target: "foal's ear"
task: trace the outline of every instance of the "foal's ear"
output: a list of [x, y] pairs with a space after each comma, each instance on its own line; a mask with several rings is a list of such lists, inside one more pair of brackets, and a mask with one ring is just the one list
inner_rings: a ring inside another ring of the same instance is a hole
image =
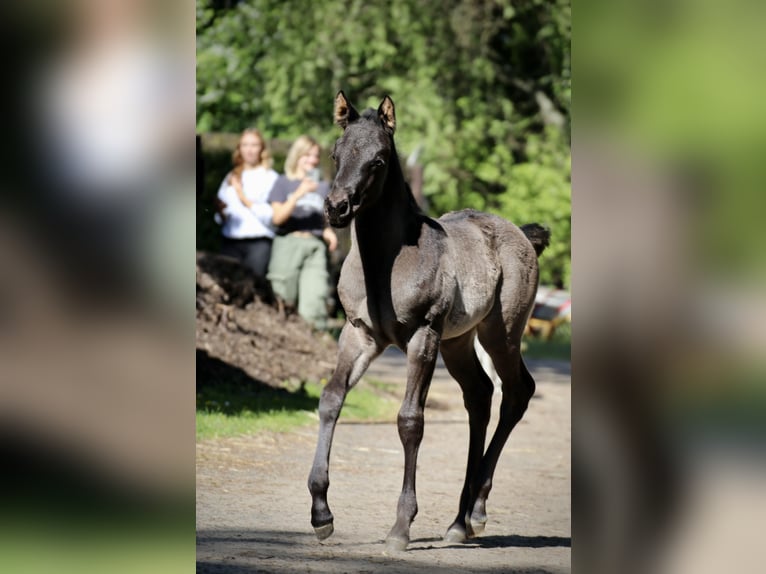
[[387, 94], [382, 101], [378, 109], [378, 116], [382, 122], [385, 129], [390, 135], [393, 135], [396, 127], [396, 122], [394, 104], [390, 97]]
[[334, 119], [335, 123], [345, 130], [348, 124], [359, 118], [359, 114], [349, 102], [342, 90], [338, 92], [335, 98], [334, 107]]

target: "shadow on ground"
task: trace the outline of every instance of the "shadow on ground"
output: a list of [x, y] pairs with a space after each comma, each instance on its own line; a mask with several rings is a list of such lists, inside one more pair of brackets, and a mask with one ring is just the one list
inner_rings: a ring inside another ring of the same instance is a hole
[[215, 357], [211, 357], [205, 350], [196, 349], [196, 371], [197, 411], [212, 411], [232, 415], [248, 411], [256, 413], [278, 410], [314, 411], [318, 406], [318, 399], [307, 395], [302, 386], [293, 391], [273, 387], [248, 375], [243, 369], [229, 364]]
[[[200, 531], [197, 536], [197, 573], [227, 573], [231, 574], [292, 572], [306, 569], [306, 564], [312, 564], [312, 572], [384, 572], [393, 574], [408, 573], [455, 572], [525, 574], [559, 574], [564, 571], [538, 568], [534, 566], [482, 566], [482, 549], [521, 547], [530, 548], [571, 547], [571, 539], [553, 536], [491, 536], [474, 539], [463, 545], [446, 544], [439, 538], [413, 539], [407, 552], [385, 555], [383, 540], [372, 540], [366, 543], [336, 542], [321, 545], [310, 532], [256, 530], [246, 531]], [[448, 566], [439, 558], [456, 548], [471, 549], [475, 555], [470, 565]], [[205, 559], [206, 546], [221, 548], [222, 543], [228, 549], [212, 560]], [[429, 551], [435, 560], [427, 555]]]
[[512, 547], [535, 548], [541, 548], [560, 547], [571, 548], [571, 537], [544, 536], [508, 535], [506, 536], [488, 536], [472, 539], [463, 544], [448, 546], [451, 548], [473, 548], [477, 547], [486, 548], [507, 548]]

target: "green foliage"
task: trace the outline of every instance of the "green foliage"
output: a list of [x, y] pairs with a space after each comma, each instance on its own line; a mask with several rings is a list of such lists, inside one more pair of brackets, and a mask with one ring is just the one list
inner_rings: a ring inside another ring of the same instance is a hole
[[508, 218], [520, 221], [538, 221], [551, 229], [551, 243], [542, 256], [545, 264], [541, 264], [541, 283], [553, 285], [569, 285], [571, 272], [570, 244], [571, 226], [571, 190], [570, 183], [571, 165], [570, 156], [562, 154], [560, 147], [554, 140], [560, 135], [551, 130], [547, 130], [544, 134], [529, 137], [527, 149], [532, 161], [514, 166], [504, 179], [508, 182], [505, 191], [497, 196], [490, 210]]
[[766, 210], [766, 170], [762, 167], [766, 125], [763, 103], [766, 93], [766, 75], [755, 71], [763, 68], [763, 26], [766, 4], [758, 2], [743, 2], [734, 9], [727, 3], [706, 0], [673, 4], [658, 27], [657, 10], [648, 3], [606, 2], [580, 11], [578, 86], [582, 132], [595, 134], [604, 141], [619, 142], [618, 150], [643, 170], [649, 170], [653, 182], [661, 174], [684, 192], [668, 201], [680, 209], [679, 230], [689, 232], [684, 259], [719, 277], [727, 284], [736, 278], [761, 284], [766, 277], [763, 253], [766, 240], [763, 214]]
[[424, 166], [424, 191], [434, 215], [467, 207], [493, 211], [519, 224], [535, 221], [550, 225], [554, 243], [541, 259], [542, 278], [547, 282], [569, 282], [569, 218], [570, 0], [489, 0], [386, 0], [312, 1], [250, 0], [226, 3], [197, 0], [197, 130], [237, 132], [254, 124], [268, 137], [290, 139], [309, 132], [328, 148], [339, 133], [331, 121], [333, 96], [341, 88], [359, 108], [378, 105], [383, 94], [390, 94], [397, 104], [397, 146], [403, 156], [422, 149], [419, 160]]

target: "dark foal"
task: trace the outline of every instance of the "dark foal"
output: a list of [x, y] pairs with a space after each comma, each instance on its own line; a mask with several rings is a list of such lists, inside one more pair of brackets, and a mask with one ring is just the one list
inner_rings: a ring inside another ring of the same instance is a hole
[[[461, 387], [469, 417], [470, 437], [466, 475], [456, 518], [447, 531], [445, 539], [460, 542], [483, 531], [486, 520], [485, 507], [498, 457], [511, 431], [523, 415], [536, 386], [520, 356], [522, 332], [533, 305], [538, 282], [538, 256], [548, 244], [550, 232], [535, 223], [520, 228], [496, 216], [468, 210], [447, 214], [437, 220], [427, 217], [418, 208], [403, 176], [394, 144], [395, 118], [393, 101], [386, 95], [377, 111], [370, 109], [359, 115], [340, 91], [335, 99], [334, 121], [344, 129], [332, 152], [338, 173], [325, 204], [326, 216], [335, 228], [352, 224], [352, 247], [343, 265], [338, 291], [348, 319], [340, 336], [337, 368], [320, 396], [318, 445], [308, 483], [312, 498], [311, 521], [319, 540], [333, 534], [333, 517], [327, 502], [329, 456], [336, 422], [348, 391], [356, 384], [372, 360], [391, 344], [407, 353], [408, 369], [405, 397], [398, 415], [398, 430], [404, 449], [404, 477], [395, 523], [386, 540], [389, 549], [404, 550], [409, 542], [410, 526], [417, 512], [415, 481], [417, 455], [424, 429], [424, 407], [439, 349], [449, 372]], [[493, 387], [473, 348], [476, 336], [491, 358], [502, 381], [502, 402], [498, 426], [486, 451], [485, 444]]]

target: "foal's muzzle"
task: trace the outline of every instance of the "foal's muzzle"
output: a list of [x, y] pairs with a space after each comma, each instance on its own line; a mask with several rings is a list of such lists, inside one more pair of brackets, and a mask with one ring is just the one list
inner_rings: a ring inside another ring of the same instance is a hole
[[342, 228], [348, 225], [353, 217], [352, 207], [347, 195], [343, 195], [340, 199], [334, 201], [332, 194], [325, 199], [325, 214], [330, 224], [334, 227]]

